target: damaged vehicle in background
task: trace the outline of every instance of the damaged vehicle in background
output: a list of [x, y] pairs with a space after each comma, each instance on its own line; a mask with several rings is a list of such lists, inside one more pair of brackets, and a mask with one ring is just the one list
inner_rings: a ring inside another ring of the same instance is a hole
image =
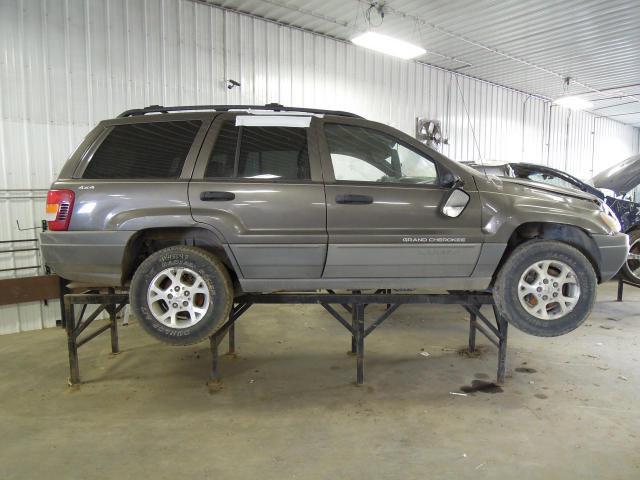
[[621, 270], [625, 278], [631, 282], [640, 285], [640, 155], [634, 155], [611, 167], [601, 172], [592, 178], [593, 186], [600, 190], [605, 196], [605, 202], [617, 217], [621, 225], [621, 230], [630, 236], [630, 247], [627, 259]]

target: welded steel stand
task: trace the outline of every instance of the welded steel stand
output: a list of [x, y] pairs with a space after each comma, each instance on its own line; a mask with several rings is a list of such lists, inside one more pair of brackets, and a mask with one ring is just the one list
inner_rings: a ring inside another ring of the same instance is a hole
[[640, 288], [640, 285], [630, 282], [626, 280], [621, 275], [618, 277], [617, 296], [617, 301], [619, 302], [623, 301], [623, 293], [624, 285], [627, 285], [636, 288]]
[[[299, 293], [245, 294], [236, 298], [227, 320], [210, 338], [211, 363], [210, 376], [210, 385], [220, 384], [219, 361], [219, 349], [224, 337], [228, 335], [228, 354], [235, 354], [235, 323], [253, 304], [319, 304], [351, 334], [351, 352], [356, 356], [356, 372], [355, 383], [361, 386], [364, 382], [364, 340], [401, 306], [407, 304], [457, 304], [466, 309], [470, 316], [469, 352], [476, 351], [476, 332], [480, 332], [498, 348], [497, 384], [503, 384], [505, 379], [508, 327], [507, 323], [498, 313], [489, 292], [436, 294], [396, 294], [388, 290], [379, 290], [370, 294], [364, 294], [358, 291], [347, 293]], [[68, 345], [70, 372], [69, 383], [74, 386], [80, 383], [78, 348], [109, 329], [111, 334], [111, 349], [114, 354], [119, 352], [116, 315], [129, 303], [128, 293], [115, 293], [114, 288], [104, 289], [93, 289], [80, 294], [63, 294]], [[80, 338], [81, 334], [105, 310], [109, 315], [109, 323]], [[384, 311], [366, 325], [365, 318], [365, 308], [373, 303], [387, 305]], [[481, 311], [482, 305], [492, 305], [495, 317], [495, 326]], [[86, 309], [89, 304], [99, 305], [97, 309], [84, 320]], [[76, 321], [74, 313], [74, 305], [82, 305], [80, 316]], [[334, 306], [340, 306], [350, 315], [350, 319], [344, 317]]]
[[[480, 306], [476, 305], [467, 305], [463, 307], [470, 313], [470, 322], [468, 352], [472, 353], [476, 351], [476, 332], [479, 331], [492, 343], [498, 348], [498, 358], [497, 379], [496, 383], [500, 385], [504, 383], [506, 371], [506, 360], [508, 332], [508, 322], [500, 315], [495, 306], [492, 306], [496, 325], [494, 326], [491, 322], [480, 310]], [[479, 319], [481, 323], [477, 323]]]
[[210, 336], [211, 366], [209, 382], [220, 382], [219, 367], [219, 347], [226, 334], [228, 334], [228, 355], [235, 355], [235, 323], [237, 319], [251, 307], [252, 303], [238, 303], [233, 306], [229, 315], [229, 318], [225, 324], [217, 330], [214, 334]]
[[[393, 314], [403, 304], [457, 304], [468, 310], [470, 317], [469, 344], [469, 352], [476, 351], [476, 331], [480, 332], [498, 348], [498, 361], [496, 383], [503, 384], [505, 380], [508, 328], [508, 324], [495, 308], [491, 294], [487, 292], [475, 293], [427, 294], [394, 294], [389, 290], [379, 290], [371, 294], [363, 294], [358, 291], [350, 293], [338, 294], [332, 291], [328, 293], [298, 293], [246, 294], [236, 298], [228, 320], [210, 339], [210, 344], [212, 359], [210, 381], [218, 383], [222, 380], [219, 371], [219, 347], [225, 335], [229, 334], [229, 353], [235, 353], [234, 323], [254, 304], [319, 304], [351, 334], [351, 352], [356, 358], [356, 385], [364, 384], [364, 339]], [[388, 307], [367, 326], [365, 322], [365, 308], [371, 304], [384, 304]], [[482, 305], [492, 305], [495, 317], [495, 326], [481, 311]], [[351, 318], [346, 318], [334, 308], [334, 304], [343, 307]]]
[[[68, 347], [70, 372], [69, 382], [71, 386], [80, 384], [80, 378], [78, 354], [78, 348], [109, 329], [111, 338], [111, 350], [113, 354], [119, 353], [119, 347], [116, 315], [130, 301], [127, 293], [115, 293], [114, 288], [107, 288], [106, 292], [96, 289], [79, 294], [63, 294], [63, 301], [65, 312], [64, 316]], [[109, 316], [109, 323], [80, 338], [81, 333], [102, 313], [106, 311]], [[92, 304], [98, 305], [95, 311], [90, 314], [85, 320], [86, 306]], [[78, 319], [75, 318], [74, 305], [83, 305]]]

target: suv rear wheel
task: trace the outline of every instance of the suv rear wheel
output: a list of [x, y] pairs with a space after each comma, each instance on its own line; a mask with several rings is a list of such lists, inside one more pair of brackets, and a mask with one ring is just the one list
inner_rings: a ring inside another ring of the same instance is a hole
[[156, 252], [143, 261], [136, 271], [131, 282], [130, 299], [132, 309], [144, 329], [155, 338], [172, 345], [187, 345], [199, 342], [212, 334], [228, 316], [232, 306], [233, 296], [232, 282], [224, 265], [212, 254], [199, 248], [187, 246], [174, 246]]
[[524, 332], [541, 337], [559, 336], [574, 330], [587, 318], [595, 302], [597, 285], [597, 279], [592, 265], [582, 253], [573, 247], [557, 241], [533, 240], [518, 246], [503, 265], [496, 279], [493, 292], [495, 304], [501, 314], [512, 324]]

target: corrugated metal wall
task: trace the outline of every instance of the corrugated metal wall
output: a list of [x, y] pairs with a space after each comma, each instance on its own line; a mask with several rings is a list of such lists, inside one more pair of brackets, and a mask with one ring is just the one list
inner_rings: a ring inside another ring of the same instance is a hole
[[[94, 124], [129, 108], [153, 104], [280, 103], [288, 105], [348, 110], [391, 125], [413, 134], [417, 115], [441, 120], [449, 143], [442, 152], [457, 160], [531, 161], [554, 165], [584, 178], [639, 150], [639, 130], [585, 113], [569, 113], [538, 98], [428, 66], [387, 57], [336, 40], [186, 0], [21, 0], [0, 3], [0, 241], [32, 237], [33, 231], [18, 232], [15, 222], [32, 227], [42, 218], [44, 193], [65, 160]], [[49, 305], [31, 304], [0, 308], [0, 334], [52, 325], [59, 314], [56, 302]], [[29, 253], [0, 256], [0, 269], [36, 264], [38, 257]], [[243, 86], [228, 91], [224, 82], [231, 77]]]

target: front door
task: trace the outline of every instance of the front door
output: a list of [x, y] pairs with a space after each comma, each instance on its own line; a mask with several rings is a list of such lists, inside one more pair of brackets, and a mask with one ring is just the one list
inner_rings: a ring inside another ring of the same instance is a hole
[[317, 150], [308, 147], [309, 127], [313, 118], [226, 113], [217, 116], [203, 145], [189, 189], [189, 199], [194, 219], [214, 227], [229, 246], [245, 279], [320, 278], [326, 253], [327, 241], [325, 196]]
[[357, 120], [349, 120], [342, 123], [325, 123], [321, 152], [325, 169], [329, 244], [323, 278], [390, 278], [463, 277], [471, 275], [477, 261], [481, 247], [481, 225], [479, 196], [474, 185], [466, 185], [465, 189], [472, 199], [459, 217], [451, 218], [443, 215], [439, 208], [448, 189], [438, 184], [442, 169], [426, 152], [416, 145], [396, 138], [390, 129], [373, 129]]

